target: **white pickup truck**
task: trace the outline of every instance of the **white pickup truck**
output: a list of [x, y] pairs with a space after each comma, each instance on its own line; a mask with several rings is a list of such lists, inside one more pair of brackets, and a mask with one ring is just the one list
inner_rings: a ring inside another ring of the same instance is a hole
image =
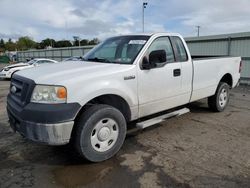
[[[163, 33], [128, 35], [109, 38], [97, 46], [84, 56], [83, 61], [75, 62], [65, 62], [18, 72], [13, 75], [7, 101], [7, 109], [11, 127], [25, 137], [31, 140], [52, 145], [61, 145], [72, 142], [80, 155], [91, 161], [97, 162], [105, 160], [116, 154], [121, 147], [125, 139], [128, 123], [132, 121], [141, 126], [140, 118], [146, 119], [150, 115], [184, 105], [203, 98], [208, 98], [208, 105], [214, 111], [223, 111], [229, 102], [229, 89], [237, 86], [240, 78], [241, 57], [212, 58], [192, 60], [190, 53], [184, 40], [179, 34]], [[145, 122], [150, 124], [149, 120]]]

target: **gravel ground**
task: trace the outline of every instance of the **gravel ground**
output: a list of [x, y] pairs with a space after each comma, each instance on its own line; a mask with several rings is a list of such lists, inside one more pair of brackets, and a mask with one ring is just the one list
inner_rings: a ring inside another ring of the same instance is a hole
[[207, 107], [206, 100], [202, 100], [188, 105], [192, 112], [182, 116], [170, 119], [165, 122], [139, 132], [128, 135], [124, 145], [121, 150], [116, 156], [109, 160], [101, 163], [90, 163], [76, 156], [71, 147], [67, 146], [54, 147], [33, 143], [23, 138], [18, 134], [13, 133], [9, 126], [6, 110], [6, 98], [8, 91], [9, 81], [3, 80], [0, 83], [0, 188], [11, 187], [119, 187], [185, 187], [249, 187], [250, 183], [250, 87], [241, 86], [236, 89], [232, 90], [230, 103], [227, 109], [221, 113], [212, 113]]

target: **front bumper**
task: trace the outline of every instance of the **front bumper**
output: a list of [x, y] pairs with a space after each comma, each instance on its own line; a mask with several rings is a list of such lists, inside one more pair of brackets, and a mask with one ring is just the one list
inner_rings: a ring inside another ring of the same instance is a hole
[[7, 110], [9, 118], [10, 124], [13, 130], [18, 132], [24, 137], [33, 141], [38, 142], [44, 143], [50, 145], [63, 145], [69, 143], [74, 123], [74, 120], [77, 114], [80, 109], [80, 105], [78, 103], [58, 104], [41, 104], [29, 103], [23, 107], [21, 107], [12, 100], [10, 96], [8, 96], [7, 103]]
[[8, 74], [5, 72], [0, 72], [0, 78], [10, 78]]
[[69, 143], [74, 123], [74, 121], [64, 122], [65, 123], [44, 124], [19, 120], [12, 114], [8, 111], [8, 113], [10, 125], [14, 131], [16, 131], [26, 138], [31, 140], [37, 142], [45, 143], [49, 145], [63, 145]]

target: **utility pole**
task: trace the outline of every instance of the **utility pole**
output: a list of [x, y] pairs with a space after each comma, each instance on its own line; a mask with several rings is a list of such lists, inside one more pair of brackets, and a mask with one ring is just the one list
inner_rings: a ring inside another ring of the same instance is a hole
[[143, 2], [142, 7], [142, 32], [144, 32], [144, 9], [147, 7], [148, 3], [147, 2]]
[[67, 18], [65, 18], [65, 30], [66, 34], [65, 32], [66, 36], [66, 41], [68, 38], [68, 27]]
[[197, 30], [197, 35], [199, 38], [200, 34], [200, 30], [201, 26], [197, 25], [199, 26], [196, 26]]

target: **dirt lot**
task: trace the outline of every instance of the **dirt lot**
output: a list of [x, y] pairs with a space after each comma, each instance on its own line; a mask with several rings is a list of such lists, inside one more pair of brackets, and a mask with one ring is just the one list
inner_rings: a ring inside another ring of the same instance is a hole
[[5, 106], [6, 106], [6, 96], [8, 92], [9, 81], [0, 81], [0, 187], [108, 187], [216, 187], [250, 187], [250, 88], [242, 86], [232, 91], [230, 105], [223, 113], [213, 113], [208, 110], [205, 100], [200, 101], [189, 105], [191, 113], [172, 119], [133, 135], [128, 135], [124, 145], [120, 152], [113, 158], [107, 161], [96, 164], [90, 163], [81, 159], [75, 155], [70, 146], [56, 147], [47, 146], [29, 142], [18, 134], [14, 134], [9, 127]]

